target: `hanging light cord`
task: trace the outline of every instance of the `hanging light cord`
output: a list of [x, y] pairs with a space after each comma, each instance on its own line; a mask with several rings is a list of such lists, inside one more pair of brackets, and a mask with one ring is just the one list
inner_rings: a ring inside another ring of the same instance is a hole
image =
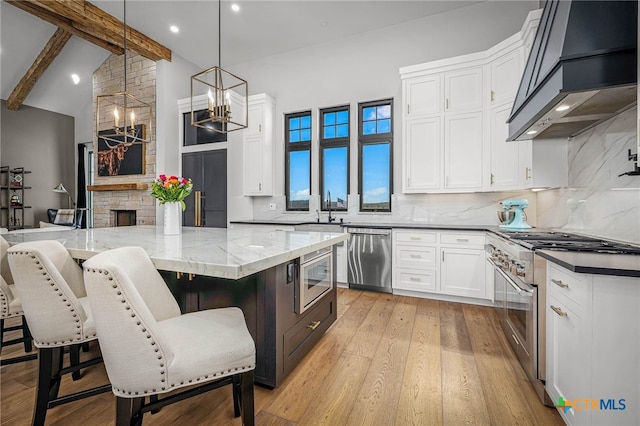
[[221, 68], [221, 0], [218, 0], [218, 15], [219, 27], [218, 48], [218, 67]]
[[124, 29], [123, 34], [123, 38], [124, 60], [124, 92], [127, 93], [127, 66], [126, 62], [127, 56], [127, 48], [126, 25], [126, 0], [123, 0], [123, 7], [124, 11], [123, 24]]

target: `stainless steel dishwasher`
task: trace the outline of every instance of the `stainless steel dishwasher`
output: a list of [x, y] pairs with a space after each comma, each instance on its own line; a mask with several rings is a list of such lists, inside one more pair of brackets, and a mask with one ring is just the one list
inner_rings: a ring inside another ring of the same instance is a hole
[[349, 234], [348, 253], [348, 278], [349, 288], [360, 289], [391, 293], [392, 289], [391, 256], [391, 229], [357, 228], [346, 228]]

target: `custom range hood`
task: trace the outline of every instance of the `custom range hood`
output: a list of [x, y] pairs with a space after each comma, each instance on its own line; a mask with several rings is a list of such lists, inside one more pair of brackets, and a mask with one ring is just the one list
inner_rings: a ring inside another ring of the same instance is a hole
[[637, 101], [637, 39], [638, 5], [637, 1], [547, 0], [508, 122], [510, 127], [507, 141], [572, 137], [633, 106]]

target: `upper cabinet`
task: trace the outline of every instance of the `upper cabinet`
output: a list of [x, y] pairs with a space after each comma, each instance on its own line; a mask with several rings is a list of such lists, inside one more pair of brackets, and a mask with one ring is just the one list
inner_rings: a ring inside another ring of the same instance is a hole
[[274, 133], [275, 101], [269, 96], [265, 94], [250, 96], [248, 100], [248, 127], [244, 130], [243, 139], [243, 193], [247, 196], [273, 196], [274, 178], [273, 156], [274, 144]]
[[537, 27], [541, 12], [536, 11], [529, 14], [521, 32], [505, 40], [487, 51], [401, 68], [403, 102], [402, 167], [404, 193], [500, 191], [566, 185], [567, 154], [566, 141], [556, 140], [550, 144], [537, 141], [506, 142], [508, 128], [507, 121], [518, 88], [531, 38]]
[[407, 193], [438, 192], [463, 192], [481, 190], [483, 185], [484, 117], [482, 96], [483, 88], [483, 67], [471, 58], [461, 64], [450, 65], [445, 62], [436, 70], [420, 66], [409, 67], [411, 76], [403, 79], [403, 191]]

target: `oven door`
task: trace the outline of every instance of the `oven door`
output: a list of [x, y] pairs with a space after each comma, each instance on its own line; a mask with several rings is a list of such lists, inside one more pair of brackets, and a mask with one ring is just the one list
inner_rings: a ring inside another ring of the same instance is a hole
[[536, 378], [537, 374], [536, 368], [537, 358], [536, 348], [537, 312], [537, 292], [536, 288], [528, 285], [523, 282], [511, 277], [501, 269], [497, 269], [496, 280], [500, 280], [505, 289], [505, 306], [507, 330], [507, 337], [522, 365], [530, 378]]
[[332, 289], [334, 284], [333, 273], [333, 254], [331, 250], [326, 253], [314, 258], [300, 264], [300, 277], [299, 284], [296, 289], [296, 313], [301, 314], [316, 303], [327, 293]]

